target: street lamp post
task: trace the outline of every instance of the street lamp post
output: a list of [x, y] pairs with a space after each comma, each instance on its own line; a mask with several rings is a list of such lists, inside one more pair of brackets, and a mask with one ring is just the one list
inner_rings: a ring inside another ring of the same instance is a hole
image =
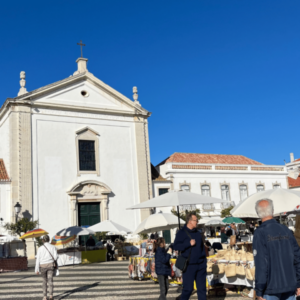
[[15, 211], [16, 219], [16, 224], [18, 220], [18, 214], [20, 213], [22, 206], [18, 203], [20, 202], [17, 202], [14, 207]]

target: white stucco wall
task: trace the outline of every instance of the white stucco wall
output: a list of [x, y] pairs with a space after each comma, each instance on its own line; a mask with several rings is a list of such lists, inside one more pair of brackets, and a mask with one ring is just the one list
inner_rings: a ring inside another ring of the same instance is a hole
[[10, 222], [10, 217], [11, 213], [10, 208], [10, 197], [11, 183], [9, 182], [1, 182], [0, 180], [0, 218], [4, 219], [3, 220], [2, 223], [0, 220], [0, 234], [5, 234], [6, 232], [2, 226], [4, 223], [9, 222]]
[[[109, 219], [134, 230], [140, 222], [140, 212], [135, 210], [126, 210], [126, 208], [138, 203], [138, 188], [136, 158], [136, 147], [133, 117], [116, 117], [105, 115], [100, 115], [89, 117], [89, 114], [78, 114], [74, 117], [62, 111], [39, 110], [32, 115], [33, 187], [33, 203], [34, 219], [40, 219], [40, 227], [49, 231], [52, 236], [61, 229], [70, 226], [71, 222], [70, 209], [70, 200], [67, 192], [77, 183], [87, 180], [96, 180], [108, 185], [114, 195], [109, 200]], [[95, 174], [77, 176], [76, 148], [75, 141], [75, 132], [87, 126], [99, 133], [100, 177]]]
[[2, 118], [0, 121], [0, 158], [2, 158], [4, 160], [5, 166], [9, 176], [10, 176], [10, 137], [9, 128], [10, 130], [9, 121], [9, 115], [7, 112]]

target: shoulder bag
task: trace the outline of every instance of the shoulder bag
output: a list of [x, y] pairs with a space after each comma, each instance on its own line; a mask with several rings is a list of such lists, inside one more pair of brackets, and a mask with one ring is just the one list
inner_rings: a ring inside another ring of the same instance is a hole
[[51, 253], [45, 245], [44, 246], [47, 250], [51, 256], [53, 260], [54, 264], [54, 269], [58, 269], [58, 264], [56, 260], [55, 261]]
[[[188, 258], [186, 258], [181, 255], [179, 255], [176, 261], [175, 266], [184, 273], [186, 271], [190, 257], [192, 249], [192, 247], [191, 245], [189, 253]], [[184, 230], [190, 239], [192, 240], [192, 239], [189, 233], [185, 230]]]

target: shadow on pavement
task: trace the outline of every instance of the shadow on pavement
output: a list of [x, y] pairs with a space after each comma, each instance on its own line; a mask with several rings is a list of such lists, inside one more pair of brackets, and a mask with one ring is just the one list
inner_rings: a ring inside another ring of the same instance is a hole
[[89, 285], [81, 286], [83, 287], [76, 288], [72, 290], [64, 292], [63, 294], [57, 295], [53, 298], [57, 299], [63, 299], [69, 297], [69, 296], [78, 292], [81, 292], [97, 286], [98, 286], [100, 282], [96, 282], [94, 283]]

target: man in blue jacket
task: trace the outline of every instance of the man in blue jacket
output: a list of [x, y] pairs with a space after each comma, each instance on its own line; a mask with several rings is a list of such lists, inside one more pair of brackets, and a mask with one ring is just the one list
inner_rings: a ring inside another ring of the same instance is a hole
[[273, 200], [265, 199], [257, 202], [255, 207], [258, 217], [262, 219], [262, 225], [258, 227], [254, 234], [253, 247], [253, 251], [255, 263], [255, 286], [256, 294], [259, 300], [294, 300], [296, 295], [300, 295], [300, 249], [291, 231], [285, 226], [280, 224], [273, 219]]
[[188, 300], [193, 290], [194, 285], [194, 281], [196, 281], [198, 297], [198, 299], [205, 300], [206, 298], [206, 254], [201, 235], [196, 228], [198, 224], [198, 220], [196, 214], [192, 213], [188, 213], [186, 217], [186, 224], [182, 229], [177, 232], [176, 237], [174, 243], [174, 249], [180, 251], [182, 256], [186, 258], [190, 257], [187, 269], [183, 274], [183, 289], [180, 300]]

